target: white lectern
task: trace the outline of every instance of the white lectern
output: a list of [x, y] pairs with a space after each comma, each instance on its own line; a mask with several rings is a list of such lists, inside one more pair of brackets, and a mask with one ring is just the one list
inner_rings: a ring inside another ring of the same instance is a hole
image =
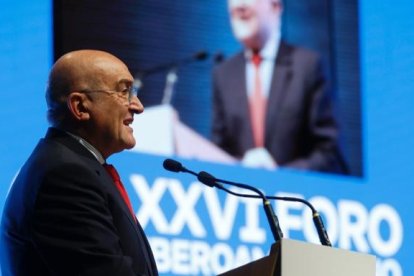
[[134, 130], [134, 134], [137, 138], [136, 146], [131, 150], [134, 151], [167, 156], [176, 155], [181, 157], [216, 162], [232, 164], [237, 162], [234, 158], [184, 124], [179, 120], [177, 112], [169, 105], [162, 105], [148, 108], [144, 112], [135, 118], [132, 126]]
[[269, 255], [265, 257], [221, 274], [223, 276], [279, 276], [375, 276], [376, 260], [374, 256], [366, 254], [353, 252], [341, 249], [318, 245], [293, 240], [284, 239], [274, 244]]

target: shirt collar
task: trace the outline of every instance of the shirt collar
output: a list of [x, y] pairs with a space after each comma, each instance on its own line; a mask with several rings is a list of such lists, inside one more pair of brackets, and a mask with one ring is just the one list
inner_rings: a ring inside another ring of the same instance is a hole
[[102, 155], [97, 149], [84, 139], [72, 133], [65, 131], [68, 134], [74, 138], [82, 145], [97, 159], [100, 164], [105, 164], [106, 162]]
[[[263, 48], [261, 49], [260, 49], [259, 53], [263, 60], [275, 60], [277, 55], [277, 53], [280, 43], [281, 38], [280, 37], [280, 31], [276, 30], [274, 31], [273, 31], [270, 37], [266, 42]], [[251, 60], [253, 53], [252, 49], [246, 49], [244, 54], [247, 60]]]

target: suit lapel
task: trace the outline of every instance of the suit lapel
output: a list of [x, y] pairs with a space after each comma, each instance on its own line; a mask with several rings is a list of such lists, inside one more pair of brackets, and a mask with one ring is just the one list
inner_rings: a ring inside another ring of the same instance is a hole
[[118, 189], [114, 183], [113, 184], [113, 179], [111, 178], [103, 167], [103, 166], [99, 164], [100, 169], [101, 173], [105, 175], [104, 177], [104, 181], [108, 182], [108, 186], [112, 187], [110, 188], [118, 204], [121, 208], [125, 215], [128, 219], [137, 233], [137, 234], [141, 235], [141, 233], [137, 224], [127, 205], [121, 195]]
[[149, 275], [157, 275], [155, 265], [155, 261], [153, 256], [152, 251], [143, 229], [139, 223], [139, 221], [134, 219], [128, 207], [125, 203], [120, 193], [113, 182], [112, 178], [107, 174], [105, 169], [99, 164], [102, 172], [105, 176], [104, 181], [108, 181], [113, 193], [116, 200], [118, 204], [121, 208], [124, 214], [128, 219], [136, 233], [136, 236], [139, 242], [142, 247], [142, 252], [144, 255]]
[[143, 250], [147, 264], [147, 265], [150, 275], [157, 275], [157, 271], [154, 257], [148, 240], [146, 236], [144, 231], [139, 223], [139, 222], [135, 224], [139, 232], [139, 236], [140, 241], [146, 248], [146, 250]]
[[[246, 59], [243, 52], [237, 56], [235, 67], [233, 65], [234, 71], [234, 75], [230, 79], [234, 79], [234, 84], [232, 89], [235, 89], [234, 93], [237, 95], [234, 100], [234, 101], [239, 109], [241, 122], [247, 122], [247, 127], [243, 128], [246, 132], [239, 135], [242, 137], [246, 137], [246, 144], [248, 149], [254, 146], [251, 119], [250, 112], [250, 108], [247, 90], [246, 71]], [[240, 131], [241, 129], [236, 130]]]
[[265, 143], [272, 137], [271, 133], [276, 127], [278, 115], [282, 103], [285, 98], [288, 89], [287, 89], [292, 78], [292, 49], [287, 45], [283, 42], [281, 42], [278, 53], [277, 55], [271, 83], [270, 92], [267, 107], [265, 127]]
[[96, 172], [96, 174], [102, 179], [102, 185], [108, 186], [117, 203], [125, 214], [136, 233], [139, 241], [146, 250], [143, 250], [147, 263], [150, 275], [157, 275], [156, 271], [154, 258], [148, 241], [142, 228], [134, 219], [128, 207], [125, 203], [120, 193], [105, 169], [91, 153], [75, 139], [65, 132], [55, 128], [49, 128], [47, 133], [45, 139], [49, 140], [53, 140], [62, 144], [77, 153], [87, 161], [89, 167]]
[[155, 263], [151, 248], [144, 232], [144, 231], [139, 223], [139, 221], [134, 219], [128, 207], [125, 203], [120, 193], [113, 182], [112, 178], [107, 174], [105, 169], [100, 165], [103, 174], [105, 172], [105, 181], [109, 181], [110, 185], [115, 198], [125, 215], [128, 219], [135, 231], [137, 235], [136, 236], [139, 242], [143, 246], [142, 251], [144, 255], [147, 265], [149, 275], [156, 275]]
[[112, 178], [109, 176], [104, 168], [88, 150], [72, 137], [65, 132], [55, 128], [50, 128], [46, 135], [46, 139], [51, 139], [56, 141], [62, 144], [86, 158], [90, 164], [90, 167], [94, 169], [97, 174], [103, 178], [103, 182], [109, 186], [117, 201], [120, 206], [137, 233], [141, 235], [141, 233], [132, 215], [124, 201], [118, 190], [113, 182]]

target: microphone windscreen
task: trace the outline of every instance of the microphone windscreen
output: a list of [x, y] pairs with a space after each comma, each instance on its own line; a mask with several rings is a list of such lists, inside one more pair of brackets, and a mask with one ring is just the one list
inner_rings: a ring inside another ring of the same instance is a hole
[[217, 65], [224, 61], [225, 59], [225, 57], [223, 53], [219, 52], [217, 52], [214, 56], [214, 61], [216, 65]]
[[164, 169], [165, 169], [172, 172], [179, 172], [183, 170], [183, 167], [181, 163], [172, 159], [165, 159], [163, 163], [163, 165]]
[[197, 177], [200, 182], [211, 187], [217, 186], [216, 185], [216, 181], [215, 177], [204, 171], [200, 171]]
[[200, 51], [196, 53], [195, 53], [193, 57], [196, 60], [200, 61], [204, 60], [208, 57], [208, 53], [205, 51]]

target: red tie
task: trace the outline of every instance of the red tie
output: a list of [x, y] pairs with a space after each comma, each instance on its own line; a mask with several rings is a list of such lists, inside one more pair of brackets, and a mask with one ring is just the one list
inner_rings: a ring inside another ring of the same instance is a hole
[[132, 215], [135, 221], [136, 221], [136, 217], [134, 212], [130, 201], [127, 193], [122, 183], [119, 175], [115, 167], [109, 164], [103, 164], [104, 167], [109, 174], [113, 180], [115, 185], [122, 197], [124, 201]]
[[250, 109], [252, 128], [253, 133], [254, 143], [256, 147], [264, 147], [264, 134], [265, 130], [264, 129], [266, 109], [267, 100], [263, 94], [260, 76], [259, 67], [262, 60], [259, 54], [255, 53], [252, 57], [252, 62], [254, 66], [255, 72], [254, 89], [253, 94], [250, 98]]

